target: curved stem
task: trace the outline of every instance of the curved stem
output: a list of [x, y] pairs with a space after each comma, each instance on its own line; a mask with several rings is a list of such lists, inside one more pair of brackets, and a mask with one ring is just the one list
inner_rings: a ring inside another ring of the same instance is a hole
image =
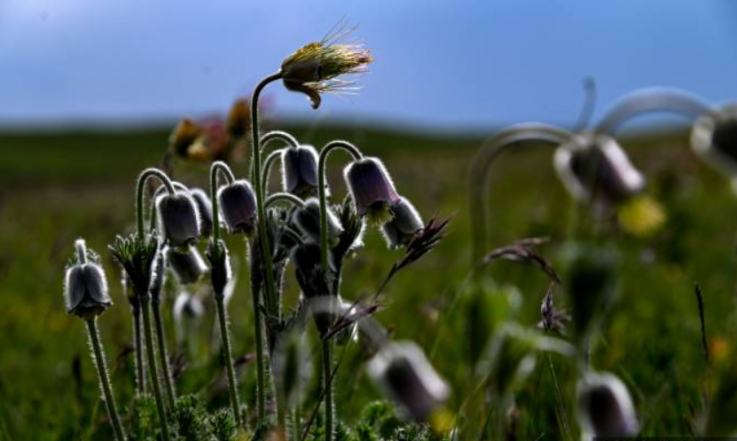
[[234, 418], [237, 424], [242, 425], [240, 410], [240, 404], [239, 400], [236, 380], [234, 371], [231, 345], [227, 317], [227, 311], [224, 302], [224, 298], [222, 293], [215, 295], [218, 319], [223, 347], [223, 355], [228, 381], [230, 400]]
[[647, 88], [635, 91], [625, 96], [605, 116], [596, 128], [597, 132], [613, 135], [624, 122], [641, 114], [657, 111], [668, 111], [696, 118], [711, 111], [711, 106], [700, 98], [692, 94], [678, 89], [660, 88]]
[[158, 348], [160, 358], [162, 366], [162, 374], [164, 378], [164, 382], [166, 395], [165, 395], [170, 412], [174, 413], [175, 409], [176, 397], [170, 368], [167, 348], [166, 344], [164, 326], [161, 314], [160, 305], [159, 301], [153, 301], [153, 312]]
[[[258, 105], [261, 92], [268, 84], [281, 78], [281, 72], [277, 72], [266, 77], [259, 82], [253, 92], [251, 100], [252, 144], [252, 159], [251, 163], [252, 171], [251, 181], [255, 187], [257, 209], [258, 233], [264, 261], [265, 283], [265, 295], [275, 301], [275, 280], [270, 246], [268, 239], [267, 227], [264, 204], [264, 197], [261, 176], [261, 149], [259, 133], [259, 110]], [[262, 324], [260, 318], [260, 295], [254, 291], [254, 309], [257, 344], [258, 378], [259, 383], [258, 398], [258, 415], [259, 423], [265, 423], [265, 372], [263, 348]], [[280, 315], [278, 310], [270, 312], [278, 317]], [[277, 302], [265, 302], [269, 304]]]
[[112, 422], [116, 440], [121, 441], [125, 441], [126, 437], [117, 408], [114, 398], [112, 389], [108, 375], [107, 367], [97, 325], [97, 318], [95, 317], [86, 321], [87, 328], [90, 344], [93, 350], [93, 358], [96, 366], [101, 387], [109, 418]]
[[161, 170], [154, 168], [148, 168], [142, 172], [138, 179], [136, 192], [138, 239], [142, 241], [145, 233], [144, 224], [144, 215], [143, 202], [145, 186], [148, 179], [155, 176], [166, 188], [170, 195], [174, 195], [176, 192], [174, 185], [167, 175]]
[[584, 95], [584, 101], [577, 120], [572, 129], [573, 132], [579, 132], [585, 130], [589, 125], [595, 109], [597, 93], [596, 92], [596, 84], [593, 78], [587, 77], [583, 79]]
[[143, 325], [146, 341], [146, 346], [147, 362], [149, 369], [155, 399], [161, 428], [162, 438], [166, 441], [170, 441], [169, 430], [166, 412], [158, 377], [158, 371], [155, 352], [153, 345], [153, 332], [151, 328], [150, 307], [150, 297], [147, 296], [142, 298]]
[[279, 192], [271, 195], [266, 199], [265, 204], [265, 208], [267, 208], [275, 203], [282, 201], [289, 202], [294, 205], [301, 208], [305, 207], [305, 202], [298, 197], [294, 195], [289, 193]]
[[505, 151], [511, 147], [526, 142], [538, 142], [548, 145], [557, 146], [567, 141], [573, 135], [566, 130], [542, 123], [530, 123], [517, 125], [499, 132], [492, 137], [478, 150], [473, 159], [470, 171], [470, 185], [469, 189], [473, 244], [473, 258], [474, 264], [480, 260], [485, 252], [487, 247], [486, 200], [484, 196], [487, 181], [491, 167], [496, 159]]
[[261, 148], [259, 134], [258, 102], [261, 93], [268, 84], [281, 78], [281, 72], [277, 72], [261, 80], [254, 90], [251, 103], [252, 127], [252, 150], [253, 154], [252, 165], [252, 178], [251, 180], [255, 187], [257, 209], [259, 241], [261, 244], [265, 270], [266, 294], [271, 301], [265, 303], [273, 305], [270, 313], [278, 318], [282, 315], [279, 306], [275, 301], [276, 297], [275, 279], [274, 277], [272, 257], [268, 238], [267, 229], [266, 214], [264, 204], [264, 195], [261, 183]]
[[299, 143], [295, 137], [287, 132], [283, 131], [276, 130], [269, 132], [260, 138], [260, 144], [262, 149], [266, 147], [266, 145], [273, 141], [278, 140], [282, 141], [290, 147], [295, 148], [299, 147]]
[[268, 184], [270, 177], [270, 172], [272, 164], [280, 157], [284, 150], [285, 149], [278, 149], [271, 152], [266, 158], [263, 165], [262, 170], [262, 188], [265, 193], [269, 192], [268, 191]]
[[234, 182], [235, 178], [231, 170], [227, 164], [221, 161], [216, 161], [211, 165], [210, 172], [210, 196], [213, 209], [213, 241], [217, 245], [220, 235], [219, 209], [217, 196], [218, 188], [218, 172], [220, 172], [225, 178], [229, 185]]
[[[318, 162], [318, 195], [320, 207], [320, 228], [321, 272], [326, 281], [329, 280], [329, 256], [328, 233], [327, 200], [325, 169], [328, 157], [333, 150], [340, 149], [344, 150], [351, 154], [354, 160], [360, 160], [363, 156], [359, 149], [348, 141], [337, 140], [329, 143], [321, 150]], [[332, 341], [323, 341], [322, 348], [322, 360], [324, 375], [323, 375], [326, 392], [325, 407], [325, 441], [331, 441], [333, 436], [333, 420], [334, 408], [332, 388], [332, 383], [330, 376], [332, 365]]]

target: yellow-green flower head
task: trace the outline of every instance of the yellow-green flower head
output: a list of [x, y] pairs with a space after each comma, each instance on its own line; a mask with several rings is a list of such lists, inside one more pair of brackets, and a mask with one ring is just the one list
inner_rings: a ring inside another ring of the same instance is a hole
[[310, 98], [313, 108], [318, 108], [321, 102], [320, 94], [328, 92], [343, 91], [352, 86], [352, 82], [339, 79], [342, 75], [357, 74], [366, 72], [369, 64], [374, 60], [369, 51], [358, 44], [340, 44], [339, 39], [346, 34], [342, 32], [335, 35], [331, 35], [318, 42], [307, 44], [284, 60], [281, 67], [281, 75], [286, 88], [293, 91], [305, 93]]

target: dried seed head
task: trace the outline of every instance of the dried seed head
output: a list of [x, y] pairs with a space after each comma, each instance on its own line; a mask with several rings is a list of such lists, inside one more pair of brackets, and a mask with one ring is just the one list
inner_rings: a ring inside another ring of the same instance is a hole
[[248, 100], [244, 99], [239, 99], [232, 106], [228, 115], [227, 122], [227, 131], [229, 135], [235, 138], [240, 138], [245, 136], [250, 127], [251, 121], [250, 108]]
[[728, 107], [700, 117], [693, 126], [691, 137], [691, 142], [693, 150], [713, 166], [729, 176], [737, 176], [737, 106], [728, 106]]
[[165, 251], [168, 264], [178, 283], [185, 285], [195, 283], [199, 280], [201, 276], [207, 273], [208, 268], [200, 254], [194, 246], [186, 250], [180, 250], [169, 247]]
[[600, 247], [592, 245], [570, 243], [563, 249], [564, 277], [566, 290], [571, 308], [574, 337], [580, 342], [587, 336], [590, 330], [601, 317], [605, 310], [613, 300], [617, 291], [618, 256], [613, 249]]
[[242, 233], [249, 237], [254, 233], [256, 221], [256, 202], [255, 195], [249, 182], [245, 180], [238, 180], [219, 189], [218, 194], [219, 207], [223, 218], [231, 234]]
[[421, 348], [413, 342], [391, 342], [384, 346], [369, 363], [369, 372], [372, 378], [378, 385], [394, 402], [398, 404], [406, 417], [419, 421], [425, 421], [444, 403], [449, 394], [449, 388], [431, 365]]
[[212, 234], [213, 224], [212, 204], [206, 192], [198, 188], [192, 188], [189, 192], [196, 205], [199, 216], [200, 224], [200, 232], [202, 237], [208, 237]]
[[[312, 198], [305, 202], [305, 206], [296, 210], [293, 215], [294, 222], [299, 231], [308, 239], [316, 243], [320, 243], [320, 205], [318, 199]], [[329, 207], [327, 207], [328, 237], [328, 241], [331, 247], [337, 244], [343, 231], [343, 229], [338, 219]]]
[[159, 197], [156, 202], [157, 216], [160, 233], [166, 244], [173, 247], [180, 248], [185, 248], [196, 243], [200, 235], [200, 218], [198, 213], [197, 206], [193, 198], [186, 192], [179, 191], [174, 194], [165, 194]]
[[370, 157], [365, 157], [349, 164], [344, 173], [347, 186], [353, 198], [357, 212], [361, 216], [367, 215], [370, 222], [379, 225], [383, 225], [391, 219], [390, 207], [400, 201], [390, 177], [384, 165], [378, 158]]
[[397, 248], [408, 245], [424, 227], [423, 221], [420, 215], [413, 205], [405, 197], [400, 197], [398, 202], [391, 206], [392, 219], [383, 225], [382, 231], [389, 248]]
[[367, 70], [368, 64], [374, 60], [369, 52], [358, 45], [337, 43], [343, 35], [334, 35], [326, 38], [319, 42], [311, 43], [303, 47], [285, 59], [281, 67], [281, 73], [284, 85], [289, 90], [305, 93], [310, 98], [313, 108], [318, 108], [321, 102], [320, 94], [345, 90], [353, 84], [338, 78], [344, 75], [362, 73]]
[[612, 374], [590, 372], [585, 374], [583, 379], [579, 381], [577, 388], [578, 402], [578, 417], [585, 439], [592, 439], [596, 437], [634, 437], [640, 431], [631, 397], [622, 381]]
[[84, 239], [79, 239], [74, 243], [77, 250], [77, 261], [66, 269], [64, 285], [64, 295], [67, 312], [86, 320], [90, 319], [103, 313], [112, 303], [108, 293], [108, 286], [104, 272], [99, 262], [99, 258], [92, 252], [87, 252]]
[[290, 148], [284, 149], [281, 157], [282, 161], [282, 169], [283, 185], [284, 191], [295, 195], [301, 198], [305, 198], [317, 196], [318, 178], [317, 173], [318, 155], [314, 147], [309, 145], [303, 145], [296, 148]]
[[211, 282], [215, 296], [219, 296], [226, 297], [227, 288], [232, 278], [232, 273], [228, 250], [223, 240], [219, 240], [217, 244], [211, 240], [208, 244], [206, 254], [211, 266]]
[[560, 146], [556, 151], [554, 160], [556, 170], [568, 191], [575, 199], [586, 202], [597, 201], [611, 203], [619, 203], [641, 192], [645, 186], [645, 180], [643, 176], [631, 163], [625, 152], [613, 138], [603, 135], [582, 134], [574, 136], [569, 142]]
[[202, 134], [202, 130], [195, 122], [188, 118], [186, 118], [179, 122], [169, 137], [169, 143], [174, 152], [179, 156], [184, 157], [189, 157], [189, 149]]
[[157, 252], [151, 268], [151, 281], [149, 290], [153, 304], [159, 303], [161, 295], [162, 288], [165, 282], [166, 264], [166, 260], [165, 253], [161, 252]]

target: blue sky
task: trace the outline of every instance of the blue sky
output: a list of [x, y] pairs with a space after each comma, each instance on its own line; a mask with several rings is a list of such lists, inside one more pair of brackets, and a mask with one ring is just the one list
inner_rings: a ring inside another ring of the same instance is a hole
[[248, 95], [256, 80], [278, 68], [283, 57], [305, 43], [319, 38], [343, 17], [360, 26], [353, 35], [371, 49], [377, 60], [370, 73], [359, 80], [363, 88], [357, 96], [325, 99], [319, 111], [311, 111], [304, 97], [273, 86], [268, 93], [278, 115], [318, 118], [337, 117], [351, 121], [378, 120], [440, 128], [481, 128], [531, 120], [570, 124], [576, 117], [582, 102], [581, 79], [588, 75], [596, 79], [599, 91], [598, 116], [618, 97], [634, 88], [657, 85], [685, 88], [715, 103], [737, 98], [737, 3], [732, 0], [490, 0], [473, 2], [460, 0], [300, 0], [291, 2], [227, 0], [0, 0], [0, 125], [96, 122], [109, 123], [175, 119], [185, 115], [205, 116], [225, 109], [236, 96]]

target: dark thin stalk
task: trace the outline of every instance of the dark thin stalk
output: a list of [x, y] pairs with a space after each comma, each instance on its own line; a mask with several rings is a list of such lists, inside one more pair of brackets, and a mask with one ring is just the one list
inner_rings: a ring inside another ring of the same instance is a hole
[[108, 374], [107, 367], [97, 325], [97, 318], [95, 317], [86, 321], [87, 328], [90, 344], [93, 349], [94, 361], [97, 368], [98, 376], [109, 418], [112, 422], [116, 440], [121, 441], [125, 441], [126, 437], [118, 412]]
[[331, 372], [332, 368], [332, 342], [328, 340], [322, 342], [322, 356], [323, 376], [325, 380], [325, 416], [325, 441], [332, 441], [334, 428], [333, 423], [334, 405], [333, 401], [332, 378]]
[[557, 379], [557, 378], [550, 354], [546, 350], [545, 354], [551, 375], [555, 392], [557, 405], [563, 425], [563, 427], [566, 437], [569, 441], [573, 440], [566, 410], [565, 409], [565, 404], [562, 397]]
[[702, 342], [704, 353], [704, 358], [707, 364], [709, 363], [710, 359], [710, 354], [708, 346], [707, 338], [705, 317], [704, 306], [704, 302], [702, 292], [699, 284], [697, 283], [695, 286], [695, 294], [697, 299], [700, 322]]

